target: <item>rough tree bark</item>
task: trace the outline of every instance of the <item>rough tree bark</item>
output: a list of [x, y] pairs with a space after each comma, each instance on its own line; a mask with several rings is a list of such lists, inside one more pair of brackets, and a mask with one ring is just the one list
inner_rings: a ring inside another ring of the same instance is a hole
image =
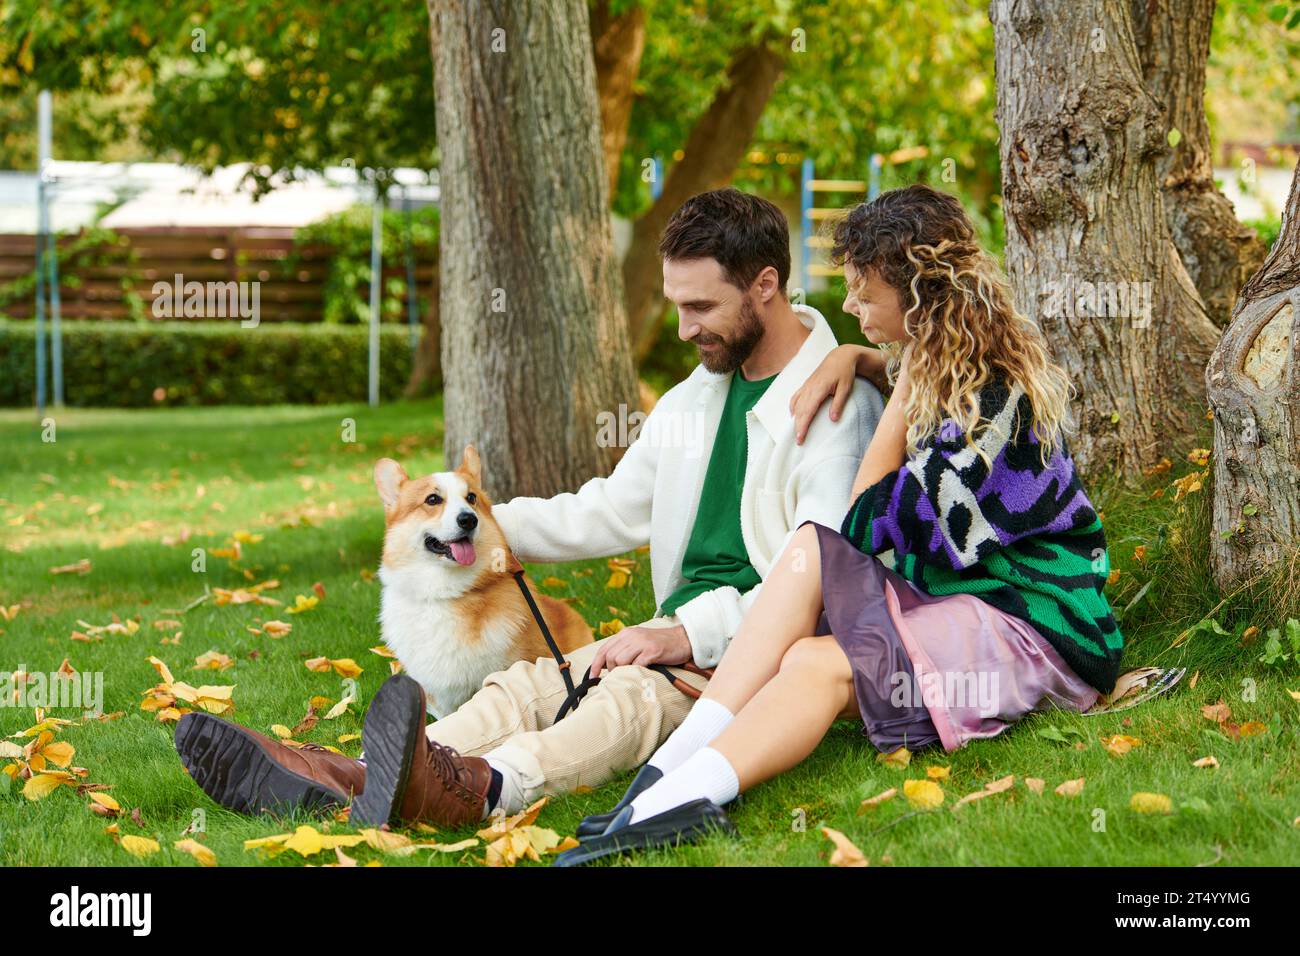
[[635, 99], [635, 83], [645, 45], [645, 13], [642, 7], [635, 5], [616, 15], [611, 13], [610, 0], [598, 0], [591, 9], [591, 34], [602, 135], [602, 144], [609, 194], [612, 198], [617, 186], [621, 157], [626, 140], [632, 107]]
[[1079, 431], [1071, 443], [1076, 460], [1084, 471], [1154, 464], [1172, 441], [1191, 432], [1191, 419], [1204, 407], [1203, 370], [1218, 337], [1169, 235], [1156, 166], [1167, 140], [1162, 107], [1146, 88], [1135, 43], [1127, 0], [1081, 0], [1048, 4], [1041, 0], [994, 0], [989, 11], [995, 30], [995, 57], [1006, 232], [1006, 262], [1020, 311], [1040, 322], [1053, 353], [1077, 387], [1074, 409]]
[[441, 154], [442, 215], [440, 243], [442, 347], [448, 461], [458, 461], [463, 444], [474, 442], [481, 452], [487, 489], [499, 500], [518, 494], [551, 495], [611, 469], [619, 450], [598, 444], [598, 415], [636, 409], [637, 387], [629, 354], [620, 283], [609, 217], [586, 0], [430, 0], [435, 69], [437, 135]]
[[1170, 149], [1157, 159], [1157, 176], [1164, 195], [1166, 224], [1211, 319], [1217, 326], [1227, 325], [1240, 287], [1261, 265], [1267, 250], [1255, 232], [1238, 221], [1233, 205], [1215, 186], [1209, 128], [1204, 107], [1206, 71], [1216, 0], [1131, 0], [1135, 34], [1147, 87], [1165, 107], [1167, 128], [1178, 132]]
[[657, 251], [660, 234], [671, 215], [687, 198], [699, 192], [727, 186], [751, 141], [758, 122], [783, 69], [784, 59], [777, 37], [769, 37], [741, 49], [732, 57], [723, 83], [706, 111], [695, 123], [684, 147], [682, 159], [669, 168], [659, 199], [634, 223], [631, 243], [622, 265], [629, 333], [636, 361], [642, 360], [656, 341], [663, 310], [661, 270]]
[[422, 318], [422, 334], [417, 347], [410, 378], [403, 394], [408, 398], [422, 395], [441, 379], [441, 332], [439, 287], [440, 283], [440, 273], [436, 264], [430, 285], [430, 307]]
[[1231, 322], [1207, 367], [1206, 380], [1215, 423], [1215, 491], [1213, 515], [1212, 557], [1216, 580], [1225, 589], [1290, 561], [1293, 572], [1300, 557], [1300, 169], [1298, 165], [1284, 214], [1281, 232], [1263, 266], [1244, 286]]

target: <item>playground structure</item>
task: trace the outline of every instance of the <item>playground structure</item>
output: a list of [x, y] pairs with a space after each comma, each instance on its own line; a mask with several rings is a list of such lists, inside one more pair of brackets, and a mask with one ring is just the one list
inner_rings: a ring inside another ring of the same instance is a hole
[[925, 146], [896, 150], [889, 154], [872, 153], [868, 162], [868, 175], [865, 180], [855, 179], [816, 179], [813, 160], [807, 157], [801, 162], [800, 183], [801, 231], [800, 250], [800, 279], [806, 285], [811, 277], [834, 277], [840, 275], [840, 270], [824, 262], [815, 261], [819, 251], [829, 250], [833, 243], [829, 236], [824, 234], [824, 224], [832, 222], [846, 214], [849, 206], [816, 206], [817, 194], [831, 194], [864, 196], [868, 202], [880, 194], [882, 168], [926, 157], [930, 153]]
[[[233, 213], [249, 217], [233, 225], [183, 225], [173, 221], [151, 227], [143, 225], [114, 226], [112, 220], [118, 209], [103, 221], [127, 243], [132, 258], [139, 258], [137, 295], [155, 281], [218, 281], [229, 284], [250, 280], [264, 286], [272, 321], [318, 321], [327, 249], [294, 249], [292, 226], [257, 225], [260, 213]], [[34, 305], [31, 313], [35, 332], [35, 407], [39, 418], [47, 405], [64, 406], [63, 319], [128, 319], [124, 295], [131, 283], [122, 276], [126, 266], [116, 263], [93, 267], [77, 277], [74, 299], [66, 310], [58, 251], [62, 239], [51, 214], [61, 192], [75, 192], [85, 177], [107, 185], [103, 167], [93, 175], [81, 168], [95, 164], [55, 163], [51, 157], [52, 102], [48, 90], [39, 94], [35, 233], [0, 236], [0, 277], [27, 272], [11, 261], [18, 255], [34, 263]], [[313, 212], [317, 218], [361, 200], [372, 205], [369, 305], [370, 351], [368, 397], [371, 406], [379, 404], [379, 328], [382, 281], [400, 273], [405, 279], [410, 348], [416, 351], [422, 330], [417, 282], [431, 278], [432, 264], [417, 265], [410, 218], [417, 202], [437, 201], [436, 173], [417, 170], [386, 170], [382, 179], [372, 171], [345, 166], [318, 174]], [[405, 213], [403, 267], [382, 269], [382, 213], [391, 200]], [[274, 265], [293, 252], [305, 259], [294, 278], [276, 276]], [[150, 209], [175, 201], [175, 197], [144, 195], [138, 205]], [[319, 193], [324, 182], [339, 195], [323, 208]], [[196, 189], [181, 195], [201, 208], [205, 202]], [[222, 171], [239, 179], [237, 168]]]

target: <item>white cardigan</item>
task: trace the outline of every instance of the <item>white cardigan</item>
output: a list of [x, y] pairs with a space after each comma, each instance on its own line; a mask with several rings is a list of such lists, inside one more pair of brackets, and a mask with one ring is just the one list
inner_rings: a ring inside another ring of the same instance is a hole
[[[682, 560], [693, 527], [710, 455], [732, 374], [710, 373], [701, 365], [660, 399], [610, 476], [590, 479], [578, 491], [547, 498], [519, 497], [493, 507], [493, 514], [519, 559], [532, 562], [568, 561], [620, 554], [649, 543], [652, 581], [657, 607], [682, 584]], [[796, 528], [808, 519], [838, 529], [849, 506], [853, 479], [884, 407], [878, 390], [860, 377], [838, 423], [829, 420], [829, 402], [820, 409], [801, 446], [795, 442], [789, 399], [838, 343], [823, 316], [810, 306], [793, 306], [811, 333], [747, 416], [748, 450], [739, 521], [751, 565], [764, 578]], [[675, 612], [690, 641], [696, 665], [715, 667], [762, 584], [743, 594], [731, 585], [700, 593]]]

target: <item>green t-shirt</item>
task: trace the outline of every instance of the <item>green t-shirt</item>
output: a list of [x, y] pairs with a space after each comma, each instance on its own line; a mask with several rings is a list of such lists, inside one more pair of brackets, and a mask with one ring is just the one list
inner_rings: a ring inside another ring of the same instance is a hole
[[699, 594], [724, 586], [733, 586], [743, 593], [760, 583], [761, 578], [752, 566], [743, 539], [740, 522], [740, 507], [748, 450], [746, 414], [762, 396], [776, 376], [748, 382], [738, 370], [733, 376], [721, 415], [704, 482], [695, 522], [682, 561], [683, 584], [665, 600], [659, 613], [666, 616]]

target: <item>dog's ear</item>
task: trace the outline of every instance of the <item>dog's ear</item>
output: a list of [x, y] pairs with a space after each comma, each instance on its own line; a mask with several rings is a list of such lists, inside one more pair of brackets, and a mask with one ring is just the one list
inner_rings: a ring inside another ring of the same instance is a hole
[[461, 462], [457, 469], [468, 474], [476, 485], [481, 485], [481, 462], [478, 452], [472, 444], [467, 444], [464, 449]]
[[391, 510], [397, 503], [401, 485], [409, 479], [400, 464], [390, 458], [384, 458], [377, 462], [374, 469], [374, 478], [379, 496], [386, 510]]

